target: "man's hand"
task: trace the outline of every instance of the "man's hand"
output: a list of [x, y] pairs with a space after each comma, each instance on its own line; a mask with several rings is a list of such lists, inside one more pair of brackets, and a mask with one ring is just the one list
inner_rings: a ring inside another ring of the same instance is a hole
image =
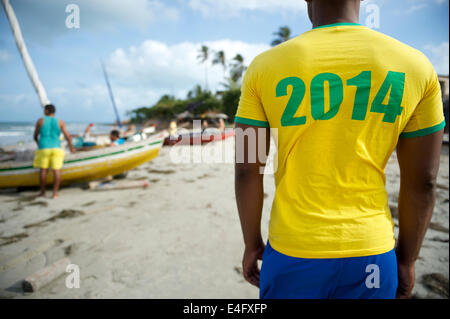
[[410, 298], [414, 286], [415, 280], [415, 268], [414, 263], [406, 264], [398, 262], [398, 286], [396, 296], [397, 299], [405, 299]]
[[40, 128], [42, 127], [43, 123], [43, 118], [40, 118], [37, 122], [35, 126], [34, 136], [33, 134], [34, 139], [38, 146], [39, 144], [39, 136]]
[[72, 144], [72, 139], [70, 135], [67, 130], [65, 122], [61, 120], [59, 120], [59, 122], [60, 128], [68, 143], [69, 148], [72, 154], [73, 152], [74, 154], [75, 150]]
[[264, 243], [261, 241], [257, 247], [253, 248], [248, 248], [246, 247], [244, 252], [242, 264], [244, 278], [251, 284], [259, 288], [259, 277], [260, 271], [258, 267], [257, 261], [262, 259], [262, 257], [265, 247]]

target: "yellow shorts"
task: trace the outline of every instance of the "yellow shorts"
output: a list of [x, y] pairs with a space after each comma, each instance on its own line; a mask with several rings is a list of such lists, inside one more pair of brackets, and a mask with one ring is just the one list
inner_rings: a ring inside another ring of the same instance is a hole
[[64, 160], [64, 155], [65, 155], [63, 150], [59, 148], [49, 148], [47, 149], [40, 149], [36, 150], [33, 165], [36, 168], [46, 169], [50, 168], [56, 170], [58, 170], [62, 168]]

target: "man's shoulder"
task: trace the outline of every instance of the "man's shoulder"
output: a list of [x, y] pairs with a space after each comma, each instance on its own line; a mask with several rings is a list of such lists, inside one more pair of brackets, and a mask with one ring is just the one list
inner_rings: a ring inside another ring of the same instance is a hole
[[368, 41], [371, 41], [372, 44], [381, 46], [386, 53], [387, 57], [391, 54], [396, 54], [401, 56], [405, 58], [405, 62], [413, 61], [416, 63], [421, 63], [428, 66], [428, 59], [423, 52], [393, 37], [378, 31], [366, 27], [366, 31], [368, 36]]
[[257, 70], [262, 68], [266, 68], [272, 65], [281, 58], [285, 58], [287, 53], [293, 51], [294, 47], [298, 47], [298, 41], [297, 37], [286, 41], [274, 47], [268, 49], [257, 55], [253, 60], [251, 64], [252, 68]]

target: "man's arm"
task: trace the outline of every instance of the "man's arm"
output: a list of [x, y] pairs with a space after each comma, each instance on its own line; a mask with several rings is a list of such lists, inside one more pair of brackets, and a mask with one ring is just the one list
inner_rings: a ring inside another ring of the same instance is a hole
[[[244, 278], [253, 285], [259, 287], [259, 272], [257, 260], [261, 259], [265, 246], [262, 239], [260, 226], [264, 195], [263, 188], [263, 172], [270, 145], [270, 130], [266, 128], [252, 126], [236, 123], [236, 153], [235, 176], [235, 193], [245, 245], [245, 249], [242, 263]], [[251, 138], [244, 138], [242, 133], [247, 129]], [[260, 136], [265, 132], [265, 140], [259, 145]], [[264, 154], [263, 158], [257, 158], [260, 152]], [[252, 164], [252, 158], [257, 160]], [[243, 150], [244, 154], [240, 154]]]
[[33, 134], [33, 136], [36, 143], [39, 144], [39, 135], [40, 129], [43, 123], [43, 119], [41, 117], [37, 122], [35, 126], [34, 136]]
[[423, 137], [404, 138], [400, 138], [397, 147], [397, 155], [400, 168], [400, 190], [398, 204], [399, 226], [399, 234], [396, 249], [398, 264], [398, 269], [399, 283], [397, 293], [397, 298], [406, 298], [410, 297], [414, 285], [415, 275], [414, 265], [419, 255], [420, 249], [433, 212], [436, 196], [436, 182], [440, 161], [440, 156], [442, 144], [443, 130]]
[[64, 121], [60, 120], [60, 126], [61, 130], [67, 141], [69, 145], [69, 148], [72, 153], [75, 152], [75, 151], [72, 144], [72, 140], [70, 135], [67, 130], [66, 125]]

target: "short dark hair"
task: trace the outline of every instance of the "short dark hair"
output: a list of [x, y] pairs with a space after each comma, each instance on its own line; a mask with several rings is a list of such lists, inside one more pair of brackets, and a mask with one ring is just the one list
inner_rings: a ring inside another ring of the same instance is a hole
[[56, 109], [54, 105], [52, 104], [47, 104], [46, 106], [45, 104], [44, 110], [51, 114], [54, 114], [56, 111]]
[[114, 136], [118, 138], [119, 138], [119, 134], [120, 135], [118, 130], [112, 130], [110, 133], [110, 135]]

